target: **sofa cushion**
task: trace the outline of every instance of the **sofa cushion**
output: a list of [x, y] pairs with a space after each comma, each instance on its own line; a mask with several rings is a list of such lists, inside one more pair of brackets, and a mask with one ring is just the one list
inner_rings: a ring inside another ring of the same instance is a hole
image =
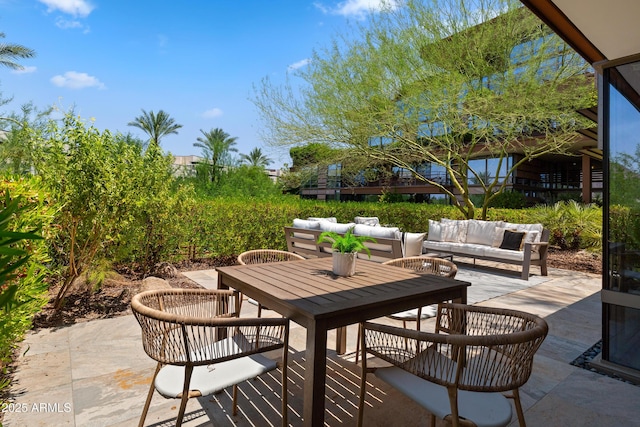
[[403, 256], [406, 257], [418, 256], [422, 254], [422, 246], [426, 233], [415, 233], [403, 232], [402, 234]]
[[466, 243], [478, 244], [492, 246], [496, 227], [502, 225], [502, 221], [492, 221], [470, 220], [468, 221]]
[[357, 224], [367, 225], [370, 226], [378, 226], [380, 225], [379, 218], [377, 217], [368, 217], [356, 216], [353, 221]]
[[538, 223], [532, 224], [520, 224], [504, 222], [502, 226], [509, 229], [513, 229], [517, 231], [538, 231], [538, 235], [536, 238], [535, 242], [540, 242], [542, 233], [544, 228], [543, 224]]
[[438, 241], [436, 242], [442, 241], [441, 228], [441, 223], [437, 221], [432, 220], [428, 220], [428, 233], [427, 240], [430, 241]]
[[307, 220], [312, 221], [322, 221], [322, 220], [331, 222], [336, 223], [337, 223], [337, 218], [335, 217], [308, 217]]
[[505, 230], [503, 240], [499, 248], [502, 249], [521, 251], [523, 246], [523, 240], [525, 236], [525, 231], [517, 231]]
[[457, 235], [457, 240], [447, 240], [443, 237], [442, 241], [453, 241], [461, 243], [465, 243], [466, 242], [469, 220], [453, 220], [445, 218], [442, 218], [440, 222], [444, 226], [453, 225], [455, 228], [455, 232]]
[[355, 224], [353, 233], [357, 235], [369, 236], [375, 238], [379, 238], [400, 239], [401, 235], [398, 227], [387, 227], [375, 226], [360, 224]]
[[312, 229], [320, 229], [320, 225], [319, 221], [315, 221], [307, 220], [297, 218], [293, 220], [293, 227], [297, 228]]
[[355, 223], [336, 223], [325, 220], [319, 221], [320, 225], [320, 231], [330, 231], [338, 233], [345, 233], [356, 225]]
[[455, 251], [458, 245], [450, 242], [443, 242], [427, 240], [423, 242], [423, 253], [436, 252], [448, 252]]

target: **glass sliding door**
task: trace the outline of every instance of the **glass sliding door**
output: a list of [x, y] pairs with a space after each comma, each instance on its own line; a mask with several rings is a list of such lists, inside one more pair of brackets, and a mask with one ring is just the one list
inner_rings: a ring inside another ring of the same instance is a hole
[[605, 249], [605, 271], [602, 295], [603, 309], [603, 360], [640, 371], [640, 284], [640, 63], [633, 63], [606, 69], [604, 75], [603, 115], [602, 119], [606, 165], [606, 183], [608, 190], [605, 200], [605, 229], [607, 245]]

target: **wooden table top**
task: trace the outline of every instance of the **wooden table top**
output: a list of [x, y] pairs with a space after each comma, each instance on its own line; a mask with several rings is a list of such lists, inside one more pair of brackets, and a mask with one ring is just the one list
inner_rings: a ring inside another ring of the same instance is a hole
[[460, 297], [466, 298], [466, 288], [470, 283], [439, 276], [416, 273], [411, 270], [358, 259], [354, 277], [336, 277], [332, 272], [332, 257], [295, 261], [218, 268], [220, 284], [236, 289], [273, 310], [305, 326], [322, 321], [330, 328], [348, 325], [353, 323], [386, 315], [396, 312]]

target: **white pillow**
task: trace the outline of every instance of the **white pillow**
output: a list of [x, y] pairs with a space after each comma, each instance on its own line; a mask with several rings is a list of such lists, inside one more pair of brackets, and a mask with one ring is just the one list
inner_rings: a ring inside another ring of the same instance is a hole
[[[540, 235], [541, 233], [536, 230], [537, 231], [525, 231], [525, 235], [523, 239], [523, 249], [525, 243], [533, 243], [540, 242]], [[535, 252], [534, 253], [539, 251], [539, 246], [535, 245], [537, 246], [532, 246], [532, 252]]]
[[337, 223], [337, 218], [335, 217], [328, 217], [324, 218], [320, 217], [308, 217], [307, 220], [312, 221], [322, 221], [322, 220], [331, 222], [336, 223]]
[[[454, 224], [457, 228], [458, 240], [448, 240], [448, 241], [460, 243], [465, 243], [466, 241], [469, 220], [453, 220], [445, 218], [441, 218], [441, 222], [443, 225], [450, 224]], [[447, 240], [442, 239], [446, 242]]]
[[360, 224], [356, 224], [353, 233], [357, 235], [369, 236], [376, 238], [381, 238], [400, 239], [400, 231], [398, 227], [387, 227], [373, 226]]
[[429, 225], [427, 240], [430, 241], [442, 241], [442, 237], [441, 228], [442, 226], [440, 222], [432, 220], [428, 220], [428, 227]]
[[402, 235], [403, 253], [404, 257], [418, 256], [422, 254], [422, 246], [426, 233], [415, 233], [404, 232]]
[[445, 242], [449, 242], [460, 243], [460, 226], [455, 223], [452, 222], [448, 223], [443, 223], [441, 227], [441, 241]]
[[367, 217], [357, 216], [353, 219], [356, 224], [360, 224], [372, 226], [378, 226], [380, 225], [379, 218], [377, 217]]
[[492, 246], [494, 240], [495, 230], [496, 226], [500, 226], [501, 223], [497, 221], [468, 220], [468, 225], [466, 239], [466, 243], [477, 244]]
[[338, 233], [345, 233], [351, 228], [355, 227], [355, 223], [336, 223], [324, 220], [319, 221], [320, 226], [320, 230], [325, 231], [330, 231]]
[[319, 221], [312, 221], [295, 218], [293, 221], [293, 227], [297, 228], [312, 229], [320, 229], [320, 225]]

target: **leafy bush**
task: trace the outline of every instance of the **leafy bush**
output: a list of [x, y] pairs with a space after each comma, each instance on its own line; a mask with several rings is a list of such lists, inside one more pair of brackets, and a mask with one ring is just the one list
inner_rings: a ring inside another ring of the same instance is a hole
[[24, 183], [5, 180], [0, 201], [0, 390], [8, 386], [9, 381], [6, 377], [8, 365], [18, 341], [22, 339], [24, 332], [30, 328], [33, 315], [38, 312], [46, 302], [47, 286], [44, 280], [46, 269], [43, 264], [48, 261], [46, 250], [42, 236], [34, 231], [44, 225], [42, 219], [47, 219], [49, 209], [37, 193], [27, 194], [27, 197], [12, 197], [9, 192], [14, 189], [17, 195], [25, 189]]
[[134, 259], [146, 267], [161, 259], [174, 249], [176, 233], [180, 231], [180, 215], [172, 215], [182, 196], [180, 192], [172, 191], [171, 158], [163, 155], [155, 145], [144, 153], [139, 145], [129, 143], [128, 138], [105, 131], [101, 132], [93, 126], [86, 126], [79, 118], [67, 114], [60, 125], [51, 121], [45, 131], [32, 131], [32, 139], [35, 150], [35, 166], [46, 190], [60, 207], [54, 219], [59, 232], [55, 240], [50, 242], [55, 264], [61, 267], [61, 287], [55, 302], [56, 309], [62, 306], [65, 294], [74, 280], [93, 268], [101, 268], [107, 259]]

